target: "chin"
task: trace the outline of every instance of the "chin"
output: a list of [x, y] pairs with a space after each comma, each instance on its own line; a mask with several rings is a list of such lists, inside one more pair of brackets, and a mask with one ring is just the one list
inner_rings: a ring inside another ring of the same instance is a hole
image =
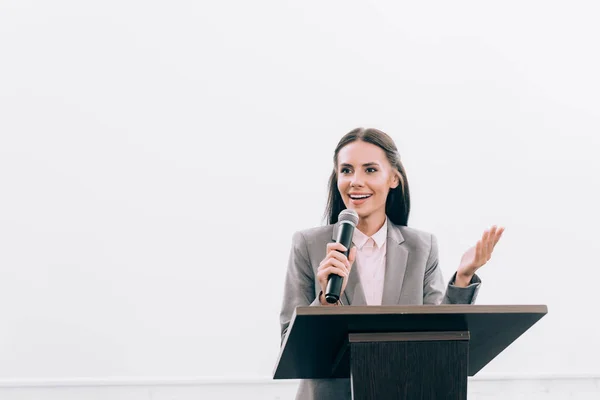
[[368, 217], [372, 214], [372, 210], [361, 210], [359, 206], [358, 208], [354, 208], [354, 209], [357, 213], [359, 217], [359, 218], [364, 219]]

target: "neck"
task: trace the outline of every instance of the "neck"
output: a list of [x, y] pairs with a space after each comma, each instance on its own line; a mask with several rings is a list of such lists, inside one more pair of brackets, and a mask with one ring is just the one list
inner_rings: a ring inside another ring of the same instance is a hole
[[386, 218], [385, 212], [383, 215], [371, 215], [363, 218], [362, 216], [360, 219], [357, 228], [358, 229], [367, 236], [371, 236], [377, 232], [384, 225]]

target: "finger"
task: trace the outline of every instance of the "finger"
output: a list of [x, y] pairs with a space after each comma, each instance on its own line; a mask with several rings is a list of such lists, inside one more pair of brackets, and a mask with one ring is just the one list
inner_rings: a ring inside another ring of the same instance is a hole
[[476, 249], [474, 259], [476, 266], [480, 266], [481, 262], [480, 261], [482, 257], [483, 249], [483, 241], [481, 240], [479, 240], [476, 245]]
[[484, 244], [487, 240], [488, 240], [490, 232], [491, 231], [486, 229], [483, 234], [481, 239]]
[[345, 246], [344, 247], [341, 243], [335, 242], [330, 242], [332, 243], [328, 243], [326, 248], [326, 252], [329, 253], [335, 250], [335, 251], [344, 252], [347, 250]]
[[357, 250], [356, 246], [353, 246], [350, 251], [349, 257], [349, 261], [350, 267], [351, 268], [353, 264], [356, 257]]
[[494, 225], [490, 228], [489, 233], [488, 241], [494, 239], [498, 228], [496, 227], [498, 226]]
[[343, 278], [348, 277], [348, 273], [345, 270], [338, 268], [334, 266], [330, 266], [328, 267], [323, 269], [320, 273], [322, 277], [327, 278], [332, 274], [335, 274], [342, 277]]
[[344, 271], [338, 268], [331, 266], [329, 267], [324, 269], [320, 271], [317, 275], [318, 280], [322, 287], [322, 288], [326, 288], [329, 280], [330, 275], [334, 274], [339, 276], [346, 280], [348, 276]]
[[345, 255], [345, 254], [338, 252], [340, 251], [333, 250], [326, 255], [326, 258], [331, 258], [336, 259], [348, 265], [350, 264], [348, 259]]
[[494, 247], [497, 242], [497, 238], [498, 232], [499, 230], [497, 226], [494, 226], [489, 238], [488, 245], [488, 250], [487, 261], [488, 259], [488, 262], [492, 255]]
[[493, 241], [494, 243], [497, 228], [494, 224], [489, 232], [489, 234], [486, 243], [486, 250], [485, 259], [486, 261], [490, 259], [493, 248]]
[[337, 259], [333, 258], [326, 258], [321, 268], [325, 269], [330, 266], [335, 266], [333, 267], [339, 268], [349, 273], [349, 269], [347, 265], [347, 261], [341, 261]]
[[474, 257], [474, 262], [479, 266], [484, 255], [486, 238], [488, 233], [486, 229], [483, 234], [480, 240], [477, 241], [475, 254]]
[[505, 228], [504, 227], [500, 227], [497, 231], [494, 240], [494, 248], [496, 244], [497, 244], [501, 237], [503, 233]]

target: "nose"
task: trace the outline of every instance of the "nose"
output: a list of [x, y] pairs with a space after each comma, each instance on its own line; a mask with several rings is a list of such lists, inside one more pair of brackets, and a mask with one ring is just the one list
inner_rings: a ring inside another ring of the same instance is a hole
[[351, 183], [351, 187], [362, 187], [364, 183], [363, 182], [363, 177], [361, 173], [359, 172], [355, 172], [352, 177]]

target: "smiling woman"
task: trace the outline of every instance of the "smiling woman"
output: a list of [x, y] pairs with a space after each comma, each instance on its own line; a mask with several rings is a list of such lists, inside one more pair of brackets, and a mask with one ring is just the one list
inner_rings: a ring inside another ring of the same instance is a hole
[[[407, 226], [410, 209], [410, 200], [407, 176], [401, 162], [398, 150], [390, 136], [376, 129], [357, 128], [344, 136], [339, 142], [334, 153], [334, 164], [329, 183], [329, 194], [326, 211], [329, 225], [296, 232], [293, 237], [285, 282], [283, 303], [280, 315], [282, 343], [294, 311], [297, 306], [337, 306], [326, 301], [324, 296], [329, 275], [336, 274], [343, 277], [341, 298], [347, 306], [371, 305], [474, 304], [481, 281], [475, 272], [490, 259], [494, 247], [505, 229], [494, 227], [485, 231], [481, 239], [464, 253], [457, 271], [446, 287], [438, 261], [437, 241], [434, 235]], [[351, 399], [350, 379], [302, 380], [296, 399]], [[348, 258], [344, 253], [347, 249], [339, 243], [332, 242], [338, 225], [338, 214], [345, 209], [354, 209], [359, 217]]]
[[396, 225], [407, 226], [410, 209], [410, 198], [407, 177], [397, 149], [393, 141], [387, 134], [375, 129], [358, 128], [345, 135], [337, 145], [334, 155], [334, 167], [329, 180], [329, 195], [326, 213], [330, 224], [336, 223], [340, 211], [346, 208], [353, 208], [359, 215], [359, 231], [371, 236], [373, 228], [380, 228], [386, 215]]

